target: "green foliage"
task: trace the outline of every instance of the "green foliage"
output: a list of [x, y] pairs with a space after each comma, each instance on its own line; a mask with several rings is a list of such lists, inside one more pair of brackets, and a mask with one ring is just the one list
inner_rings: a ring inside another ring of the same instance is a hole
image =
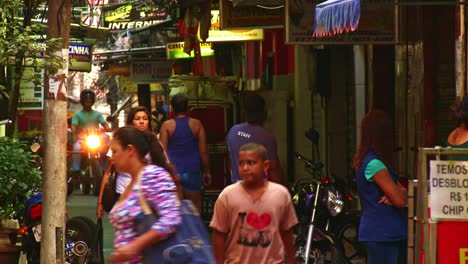
[[[7, 111], [9, 119], [16, 123], [20, 93], [20, 81], [25, 81], [43, 85], [43, 80], [40, 75], [32, 76], [33, 78], [26, 78], [23, 74], [25, 67], [46, 68], [50, 75], [54, 75], [63, 63], [63, 59], [53, 54], [55, 51], [60, 50], [62, 40], [57, 38], [47, 39], [45, 36], [48, 29], [44, 18], [42, 22], [33, 21], [32, 18], [43, 18], [48, 14], [43, 11], [46, 6], [46, 0], [0, 0], [0, 87], [4, 87], [0, 93], [0, 101], [8, 99], [8, 106], [0, 104], [0, 111]], [[14, 66], [14, 76], [8, 76], [4, 73], [7, 66]], [[7, 128], [7, 134], [12, 135], [12, 130]], [[13, 78], [12, 82], [7, 78]]]
[[0, 219], [10, 219], [14, 218], [16, 214], [24, 210], [24, 206], [23, 202], [24, 198], [31, 194], [31, 193], [40, 189], [42, 182], [42, 175], [39, 169], [36, 168], [36, 163], [35, 159], [39, 157], [33, 153], [25, 143], [13, 138], [5, 137], [0, 137]]
[[[28, 51], [35, 42], [34, 36], [38, 34], [43, 26], [38, 24], [32, 25], [31, 26], [30, 21], [25, 21], [23, 14], [18, 11], [24, 10], [27, 12], [34, 12], [25, 7], [25, 1], [21, 0], [0, 1], [0, 65], [6, 65], [11, 59], [11, 54], [16, 54], [21, 51]], [[44, 1], [37, 0], [32, 2], [42, 2]], [[14, 58], [18, 60], [22, 58]]]

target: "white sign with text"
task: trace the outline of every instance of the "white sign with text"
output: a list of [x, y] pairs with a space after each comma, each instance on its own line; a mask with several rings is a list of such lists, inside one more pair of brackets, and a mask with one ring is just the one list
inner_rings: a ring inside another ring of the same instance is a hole
[[468, 162], [464, 161], [434, 160], [430, 160], [430, 180], [429, 184], [430, 188], [430, 198], [431, 218], [444, 219], [464, 219], [468, 220]]

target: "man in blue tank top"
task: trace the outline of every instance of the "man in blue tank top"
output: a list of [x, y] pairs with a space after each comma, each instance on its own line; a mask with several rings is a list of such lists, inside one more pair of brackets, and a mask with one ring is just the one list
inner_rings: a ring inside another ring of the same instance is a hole
[[191, 118], [187, 116], [188, 106], [188, 97], [182, 94], [176, 94], [171, 99], [171, 106], [174, 113], [174, 118], [166, 121], [161, 126], [159, 139], [166, 150], [170, 160], [176, 167], [180, 177], [184, 198], [190, 199], [201, 213], [201, 195], [202, 183], [208, 186], [211, 182], [211, 176], [205, 130], [201, 122], [197, 119]]

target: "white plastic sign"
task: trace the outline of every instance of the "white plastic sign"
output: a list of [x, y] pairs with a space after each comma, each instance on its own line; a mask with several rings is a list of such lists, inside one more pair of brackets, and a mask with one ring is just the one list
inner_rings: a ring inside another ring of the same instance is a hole
[[430, 206], [431, 218], [438, 219], [453, 219], [468, 220], [468, 161], [431, 160], [430, 163], [430, 180], [429, 185], [430, 189], [430, 193], [429, 197], [430, 201]]

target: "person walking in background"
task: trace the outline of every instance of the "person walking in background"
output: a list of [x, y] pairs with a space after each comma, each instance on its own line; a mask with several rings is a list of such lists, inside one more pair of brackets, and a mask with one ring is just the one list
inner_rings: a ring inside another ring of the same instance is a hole
[[213, 216], [209, 227], [213, 228], [212, 243], [217, 264], [228, 263], [242, 263], [249, 264], [256, 263], [283, 264], [286, 256], [288, 263], [296, 263], [296, 253], [294, 246], [292, 228], [298, 221], [289, 192], [284, 186], [265, 180], [265, 174], [271, 162], [267, 159], [267, 151], [264, 146], [254, 143], [249, 143], [240, 147], [238, 155], [238, 170], [242, 180], [226, 187], [221, 193], [215, 204]]
[[407, 191], [398, 183], [398, 175], [393, 168], [394, 162], [394, 147], [392, 123], [388, 116], [381, 110], [372, 110], [364, 116], [361, 122], [361, 137], [360, 144], [354, 158], [353, 164], [356, 174], [357, 186], [361, 204], [362, 213], [358, 236], [359, 240], [364, 244], [367, 250], [367, 264], [401, 264], [406, 263], [407, 231]]
[[[142, 131], [130, 126], [117, 129], [113, 135], [111, 143], [112, 154], [111, 161], [116, 170], [131, 174], [131, 180], [110, 213], [108, 218], [115, 229], [114, 250], [110, 257], [111, 261], [115, 263], [142, 263], [142, 250], [146, 247], [159, 242], [167, 238], [176, 231], [178, 226], [181, 222], [180, 207], [180, 202], [177, 196], [177, 185], [178, 180], [174, 168], [168, 160], [160, 143], [154, 133], [147, 131]], [[157, 219], [150, 230], [138, 236], [135, 226], [135, 218], [142, 213], [139, 197], [140, 193], [150, 206], [152, 211], [157, 213]], [[150, 152], [152, 164], [145, 157]]]
[[171, 99], [171, 106], [174, 113], [174, 118], [166, 121], [161, 126], [159, 138], [163, 146], [166, 150], [170, 160], [175, 166], [180, 177], [183, 194], [184, 198], [191, 200], [201, 213], [201, 196], [202, 184], [208, 185], [211, 184], [211, 176], [205, 130], [201, 122], [197, 119], [191, 118], [187, 116], [188, 108], [188, 96], [181, 94], [176, 94]]
[[158, 134], [162, 125], [167, 119], [168, 111], [168, 107], [164, 102], [161, 97], [162, 96], [159, 96], [156, 102], [155, 111], [152, 112], [152, 120], [156, 121], [155, 122], [155, 132]]
[[[150, 120], [150, 114], [146, 107], [142, 106], [131, 108], [127, 115], [126, 122], [126, 126], [135, 126], [138, 130], [143, 131], [147, 130], [153, 132]], [[122, 172], [120, 173], [116, 173], [115, 178], [116, 183], [115, 186], [115, 198], [117, 201], [119, 197], [123, 192], [128, 184], [131, 180], [131, 175], [127, 173]], [[100, 191], [98, 197], [97, 208], [96, 210], [98, 218], [102, 218], [104, 214], [104, 211], [102, 203], [104, 189], [107, 182], [109, 180], [111, 163], [109, 163], [105, 173], [102, 179]]]
[[265, 100], [258, 94], [254, 93], [250, 93], [245, 95], [243, 102], [246, 122], [241, 124], [235, 125], [230, 129], [227, 135], [227, 143], [230, 155], [231, 167], [231, 178], [232, 184], [243, 179], [239, 177], [239, 173], [237, 165], [238, 163], [237, 157], [241, 146], [247, 143], [252, 142], [260, 144], [266, 147], [270, 165], [267, 174], [268, 179], [279, 184], [285, 184], [283, 172], [277, 152], [277, 142], [275, 136], [268, 130], [262, 127], [262, 125], [266, 119], [267, 115], [265, 108]]

